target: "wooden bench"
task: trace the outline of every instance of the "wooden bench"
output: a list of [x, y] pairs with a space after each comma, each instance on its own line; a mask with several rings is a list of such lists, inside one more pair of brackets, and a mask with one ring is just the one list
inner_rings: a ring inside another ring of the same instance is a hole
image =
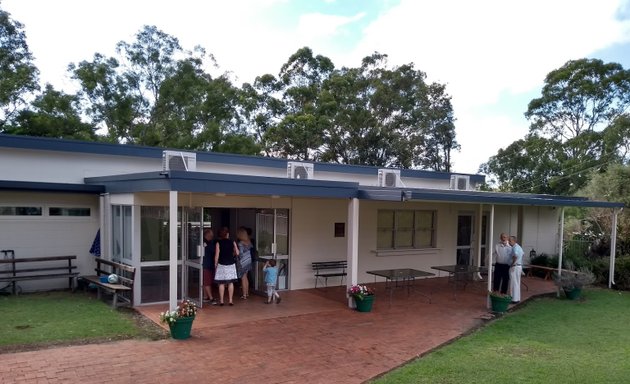
[[[554, 271], [555, 272], [559, 269], [556, 267], [550, 267], [538, 265], [530, 264], [529, 265], [525, 265], [524, 264], [523, 269], [527, 271], [526, 274], [527, 278], [532, 276], [532, 270], [534, 269], [538, 269], [544, 272], [545, 273], [544, 280], [550, 280]], [[564, 269], [562, 269], [562, 273], [572, 273], [576, 274], [580, 272]]]
[[[117, 308], [119, 299], [126, 302], [131, 306], [133, 305], [133, 288], [135, 276], [135, 267], [97, 257], [95, 257], [96, 265], [96, 275], [85, 276], [81, 276], [80, 279], [95, 285], [97, 289], [97, 297], [101, 299], [101, 291], [104, 290], [113, 294], [112, 307]], [[112, 274], [118, 275], [118, 283], [112, 284], [108, 282], [102, 282], [100, 277], [107, 277]]]
[[[73, 283], [79, 273], [74, 271], [77, 267], [73, 264], [73, 260], [76, 260], [76, 256], [54, 256], [40, 257], [18, 258], [13, 257], [9, 258], [0, 259], [0, 282], [7, 282], [12, 284], [12, 293], [17, 295], [17, 288], [16, 284], [18, 281], [47, 279], [64, 278], [68, 278], [70, 290], [74, 289]], [[3, 268], [1, 267], [9, 264], [9, 268]], [[33, 265], [38, 263], [38, 267]]]
[[325, 283], [325, 286], [327, 286], [327, 279], [331, 277], [341, 277], [340, 285], [342, 285], [344, 276], [347, 276], [346, 267], [347, 269], [347, 261], [336, 261], [314, 262], [312, 264], [312, 268], [315, 272], [315, 288], [317, 288], [317, 284], [319, 279], [323, 279]]

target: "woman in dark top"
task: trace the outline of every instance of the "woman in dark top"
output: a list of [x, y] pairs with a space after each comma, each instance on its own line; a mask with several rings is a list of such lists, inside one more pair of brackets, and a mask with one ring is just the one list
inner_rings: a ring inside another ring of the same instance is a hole
[[215, 281], [219, 286], [219, 292], [220, 306], [224, 306], [224, 299], [225, 285], [228, 284], [228, 299], [229, 305], [233, 305], [234, 282], [237, 278], [236, 263], [236, 258], [239, 254], [238, 248], [235, 242], [229, 239], [229, 230], [225, 227], [219, 231], [219, 239], [216, 243], [215, 250], [215, 265], [216, 269], [215, 274]]

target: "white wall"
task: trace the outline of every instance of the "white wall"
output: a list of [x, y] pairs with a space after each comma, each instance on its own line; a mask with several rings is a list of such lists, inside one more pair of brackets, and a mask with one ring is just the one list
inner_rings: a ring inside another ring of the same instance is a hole
[[[98, 196], [56, 193], [52, 194], [29, 192], [8, 192], [0, 191], [0, 205], [13, 205], [42, 206], [44, 215], [28, 217], [22, 216], [0, 216], [0, 249], [14, 249], [16, 258], [31, 257], [56, 256], [77, 255], [76, 264], [80, 274], [91, 274], [96, 266], [89, 251], [99, 226], [99, 207]], [[91, 217], [49, 217], [46, 209], [51, 206], [74, 207], [87, 207], [91, 209]], [[22, 281], [18, 283], [25, 291], [59, 288], [68, 288], [68, 279], [60, 279], [33, 281]]]

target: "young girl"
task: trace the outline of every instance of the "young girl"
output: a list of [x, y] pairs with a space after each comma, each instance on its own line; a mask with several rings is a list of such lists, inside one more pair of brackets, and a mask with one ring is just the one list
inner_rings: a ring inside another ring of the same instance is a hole
[[264, 275], [264, 279], [267, 287], [267, 299], [266, 304], [270, 304], [275, 296], [276, 302], [278, 305], [281, 301], [281, 297], [276, 290], [276, 283], [278, 275], [278, 269], [276, 266], [276, 260], [273, 259], [266, 261], [266, 262], [263, 268]]

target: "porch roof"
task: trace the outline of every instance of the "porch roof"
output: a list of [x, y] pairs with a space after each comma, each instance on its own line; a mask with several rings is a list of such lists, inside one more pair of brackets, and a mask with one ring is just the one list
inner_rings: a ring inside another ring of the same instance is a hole
[[183, 171], [170, 171], [166, 172], [155, 172], [85, 178], [85, 184], [102, 185], [108, 193], [125, 193], [159, 191], [169, 191], [250, 195], [311, 197], [334, 198], [351, 198], [357, 196], [358, 183], [317, 180], [289, 179], [270, 177]]
[[613, 208], [621, 208], [625, 204], [617, 202], [596, 201], [583, 197], [536, 194], [512, 193], [508, 193], [481, 191], [446, 190], [430, 189], [410, 189], [374, 188], [360, 188], [358, 197], [362, 199], [392, 201], [433, 201], [463, 203], [496, 204], [541, 206], [563, 206], [586, 207]]
[[545, 206], [565, 206], [615, 208], [622, 208], [624, 203], [596, 201], [581, 197], [535, 194], [429, 189], [364, 187], [355, 182], [346, 182], [315, 180], [287, 179], [282, 178], [200, 172], [170, 171], [168, 172], [153, 172], [85, 178], [86, 184], [94, 186], [101, 185], [105, 191], [112, 193], [127, 193], [153, 191], [169, 191], [236, 194], [243, 195], [267, 195], [332, 198], [357, 198], [367, 200], [392, 201], [434, 201], [460, 203], [495, 204]]

